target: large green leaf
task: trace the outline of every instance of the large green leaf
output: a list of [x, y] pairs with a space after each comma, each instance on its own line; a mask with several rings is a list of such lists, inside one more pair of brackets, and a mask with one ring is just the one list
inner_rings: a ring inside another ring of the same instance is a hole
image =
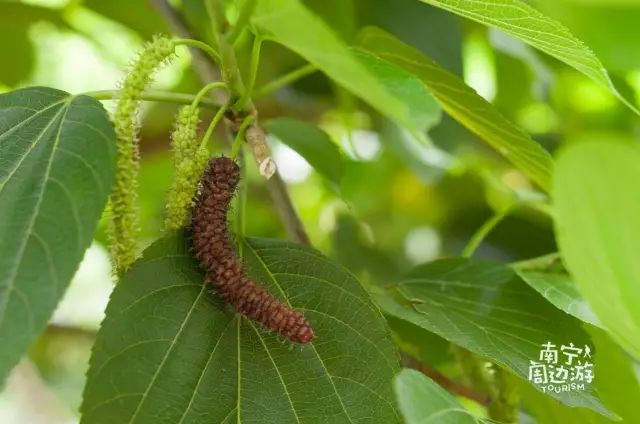
[[113, 293], [93, 352], [82, 408], [84, 423], [227, 423], [231, 422], [272, 423], [338, 423], [359, 422], [388, 424], [399, 421], [394, 406], [391, 381], [399, 367], [399, 359], [383, 318], [356, 279], [313, 249], [275, 240], [249, 239], [243, 245], [246, 266], [256, 279], [267, 284], [272, 293], [303, 311], [314, 327], [316, 338], [312, 344], [292, 347], [275, 334], [268, 334], [252, 322], [234, 312], [205, 287], [203, 277], [189, 252], [189, 243], [179, 234], [168, 236], [152, 245], [125, 276]]
[[616, 89], [609, 75], [601, 62], [591, 49], [578, 39], [564, 26], [558, 22], [544, 15], [524, 2], [517, 0], [419, 0], [483, 24], [499, 29], [517, 38], [573, 67], [612, 92], [637, 113], [637, 111]]
[[267, 130], [285, 144], [290, 147], [302, 156], [318, 172], [338, 187], [344, 172], [344, 160], [341, 152], [337, 145], [333, 142], [328, 134], [321, 129], [311, 124], [291, 118], [278, 118], [267, 121], [264, 125]]
[[528, 284], [558, 308], [581, 320], [596, 326], [601, 326], [601, 324], [589, 305], [576, 288], [574, 283], [567, 274], [555, 273], [548, 273], [536, 271], [524, 270], [517, 270], [518, 275]]
[[465, 424], [488, 423], [493, 421], [476, 418], [459, 404], [452, 396], [436, 383], [416, 370], [404, 369], [395, 377], [394, 387], [398, 403], [406, 424], [422, 424], [427, 423], [450, 424]]
[[359, 16], [357, 0], [303, 0], [304, 4], [314, 13], [320, 17], [343, 39], [349, 42], [356, 34]]
[[[530, 360], [538, 361], [542, 343], [550, 342], [558, 346], [571, 344], [582, 346], [590, 343], [589, 337], [581, 327], [579, 321], [554, 307], [527, 285], [509, 268], [503, 265], [471, 261], [464, 259], [449, 259], [434, 262], [418, 267], [388, 288], [387, 292], [375, 291], [375, 299], [386, 313], [411, 322], [471, 351], [486, 357], [523, 378], [528, 379]], [[606, 415], [611, 414], [597, 398], [591, 386], [585, 383], [586, 390], [555, 393], [548, 393], [567, 405], [587, 407]]]
[[72, 96], [62, 91], [46, 88], [28, 88], [0, 95], [0, 341], [0, 381], [4, 378], [38, 334], [42, 331], [89, 245], [113, 183], [115, 171], [115, 137], [112, 126], [105, 111], [99, 102], [87, 96]]
[[640, 150], [637, 145], [586, 142], [572, 145], [560, 155], [554, 177], [553, 197], [556, 222], [556, 235], [564, 261], [582, 294], [587, 300], [600, 320], [609, 330], [616, 340], [636, 358], [640, 360], [640, 263], [637, 254], [640, 249], [640, 193], [637, 184], [640, 179]]
[[384, 115], [394, 120], [409, 130], [418, 131], [413, 122], [409, 105], [405, 104], [381, 84], [354, 55], [349, 49], [332, 31], [321, 18], [316, 16], [297, 0], [260, 0], [252, 18], [252, 23], [265, 37], [281, 44], [300, 55], [323, 72], [330, 78], [345, 88], [360, 97]]
[[395, 96], [400, 99], [406, 104], [410, 106], [410, 117], [413, 123], [412, 127], [422, 132], [431, 128], [438, 124], [441, 118], [441, 109], [431, 93], [420, 80], [419, 78], [401, 67], [387, 61], [381, 59], [361, 49], [352, 49], [356, 56], [379, 81], [385, 87]]
[[361, 35], [361, 46], [378, 57], [402, 67], [420, 78], [433, 94], [446, 112], [488, 143], [544, 189], [549, 189], [552, 163], [551, 156], [521, 129], [502, 116], [494, 107], [480, 96], [457, 76], [447, 71], [415, 49], [382, 30], [375, 28], [366, 28]]

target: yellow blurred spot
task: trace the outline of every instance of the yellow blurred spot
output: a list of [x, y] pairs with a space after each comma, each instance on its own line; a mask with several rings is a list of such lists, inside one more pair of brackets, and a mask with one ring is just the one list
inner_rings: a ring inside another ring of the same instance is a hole
[[396, 209], [413, 209], [423, 204], [427, 195], [424, 184], [411, 173], [407, 171], [400, 172], [395, 176], [390, 194], [392, 198], [392, 203]]
[[554, 110], [546, 103], [536, 102], [535, 103], [531, 103], [524, 107], [518, 112], [517, 119], [518, 124], [529, 133], [539, 134], [550, 133], [558, 129], [559, 125], [558, 117]]
[[618, 102], [611, 93], [596, 83], [581, 76], [576, 75], [575, 78], [568, 78], [567, 98], [572, 108], [579, 112], [588, 113], [594, 113], [606, 111], [616, 106]]
[[531, 190], [532, 186], [529, 180], [520, 172], [514, 169], [512, 169], [507, 171], [502, 175], [501, 180], [507, 187], [515, 191], [524, 190]]

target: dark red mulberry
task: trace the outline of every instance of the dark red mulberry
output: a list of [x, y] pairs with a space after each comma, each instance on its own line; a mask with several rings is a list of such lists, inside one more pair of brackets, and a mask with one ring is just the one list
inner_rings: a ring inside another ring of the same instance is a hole
[[271, 295], [264, 286], [257, 283], [247, 275], [241, 262], [235, 254], [227, 226], [227, 212], [240, 178], [240, 170], [236, 162], [227, 157], [218, 157], [210, 160], [201, 180], [201, 190], [196, 202], [192, 216], [193, 246], [201, 267], [206, 271], [206, 282], [214, 285], [221, 297], [233, 305], [240, 313], [270, 329], [274, 330], [294, 342], [303, 343], [310, 342], [314, 337], [313, 329], [301, 313], [284, 304]]

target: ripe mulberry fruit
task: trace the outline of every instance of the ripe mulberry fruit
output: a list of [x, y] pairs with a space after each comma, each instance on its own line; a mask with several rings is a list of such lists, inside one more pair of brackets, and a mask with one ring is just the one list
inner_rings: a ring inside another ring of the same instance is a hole
[[227, 226], [227, 211], [240, 179], [240, 169], [235, 161], [226, 157], [217, 157], [210, 160], [202, 178], [200, 191], [192, 215], [193, 246], [201, 267], [206, 271], [206, 282], [214, 285], [221, 297], [233, 305], [240, 313], [253, 320], [258, 322], [265, 328], [274, 330], [291, 341], [299, 343], [309, 343], [315, 336], [310, 324], [301, 313], [276, 299], [261, 285], [248, 276], [239, 258], [235, 255]]

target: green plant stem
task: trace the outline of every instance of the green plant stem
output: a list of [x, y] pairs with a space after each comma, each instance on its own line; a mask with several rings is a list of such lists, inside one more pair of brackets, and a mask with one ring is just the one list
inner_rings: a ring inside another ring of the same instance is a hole
[[237, 63], [235, 53], [233, 47], [222, 35], [222, 28], [225, 23], [224, 11], [221, 6], [220, 2], [216, 0], [207, 0], [206, 5], [207, 11], [210, 17], [211, 25], [215, 41], [217, 45], [220, 56], [220, 67], [222, 71], [223, 79], [226, 83], [230, 92], [231, 104], [235, 104], [239, 98], [243, 96], [245, 90]]
[[245, 0], [239, 12], [238, 17], [234, 26], [228, 33], [226, 37], [228, 43], [233, 45], [242, 33], [246, 27], [253, 12], [257, 3], [257, 0]]
[[261, 97], [271, 93], [300, 79], [317, 71], [317, 69], [313, 64], [308, 64], [298, 68], [264, 85], [255, 91], [255, 97]]
[[208, 54], [216, 63], [220, 65], [221, 58], [219, 53], [213, 48], [209, 45], [201, 41], [192, 39], [182, 38], [178, 38], [174, 40], [176, 45], [182, 45], [194, 47], [198, 48], [202, 50]]
[[[196, 97], [194, 95], [186, 93], [179, 93], [156, 90], [147, 90], [138, 97], [138, 100], [151, 101], [156, 101], [187, 105], [192, 104]], [[81, 93], [99, 100], [117, 100], [120, 96], [120, 90], [101, 90]], [[210, 99], [201, 99], [199, 103], [203, 106], [208, 108], [215, 109], [219, 109], [221, 105]]]
[[245, 117], [240, 127], [239, 128], [232, 146], [232, 149], [230, 155], [230, 159], [235, 159], [236, 156], [241, 147], [244, 142], [246, 130], [251, 123], [255, 120], [255, 116], [249, 115]]
[[488, 235], [513, 209], [513, 207], [509, 207], [497, 212], [488, 220], [474, 233], [462, 252], [462, 256], [466, 258], [472, 257], [476, 250], [482, 242]]
[[223, 117], [227, 109], [226, 107], [221, 107], [218, 111], [214, 116], [208, 127], [202, 140], [200, 146], [202, 147], [206, 146], [212, 135], [216, 127], [220, 121]]
[[221, 88], [227, 89], [227, 85], [223, 82], [213, 82], [204, 86], [196, 95], [191, 105], [193, 108], [198, 107], [204, 96], [211, 90]]
[[221, 0], [205, 0], [205, 6], [210, 19], [211, 26], [213, 31], [214, 38], [217, 44], [220, 37], [224, 26], [226, 21], [225, 18], [225, 13], [222, 4]]
[[250, 66], [248, 84], [241, 97], [231, 108], [235, 110], [243, 110], [245, 106], [251, 99], [253, 92], [259, 66], [261, 45], [263, 40], [260, 36], [255, 36], [252, 48]]
[[546, 269], [561, 259], [561, 256], [559, 252], [555, 252], [549, 254], [517, 262], [512, 263], [511, 266], [512, 268], [521, 269]]

